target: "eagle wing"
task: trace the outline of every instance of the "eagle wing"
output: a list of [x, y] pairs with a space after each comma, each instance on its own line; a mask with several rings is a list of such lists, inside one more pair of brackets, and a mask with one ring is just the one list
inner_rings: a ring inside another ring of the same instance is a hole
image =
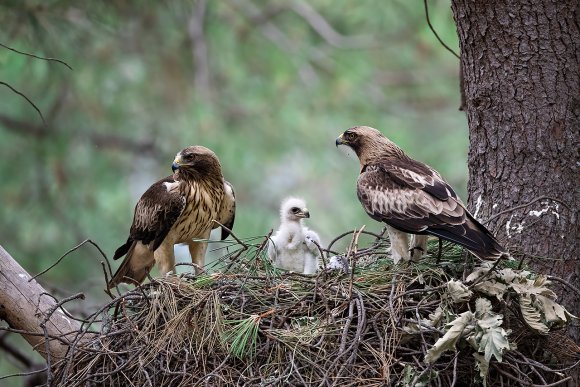
[[[230, 230], [232, 230], [234, 225], [236, 205], [235, 200], [235, 193], [233, 187], [229, 182], [224, 180], [224, 197], [221, 204], [218, 221]], [[222, 227], [221, 240], [227, 239], [231, 232]]]
[[453, 190], [436, 171], [425, 165], [411, 159], [365, 166], [362, 170], [357, 183], [357, 195], [366, 212], [375, 220], [382, 221], [401, 231], [414, 234], [431, 234], [462, 245], [484, 259], [496, 258], [503, 252], [503, 248], [498, 244], [488, 230], [471, 216]]
[[126, 243], [115, 251], [114, 259], [118, 259], [127, 253], [132, 245], [133, 241], [139, 241], [143, 244], [149, 246], [150, 251], [155, 251], [163, 241], [176, 221], [184, 210], [186, 203], [186, 198], [181, 194], [177, 188], [179, 182], [175, 181], [173, 177], [169, 176], [155, 183], [142, 195], [135, 208], [133, 222], [130, 229], [130, 234]]

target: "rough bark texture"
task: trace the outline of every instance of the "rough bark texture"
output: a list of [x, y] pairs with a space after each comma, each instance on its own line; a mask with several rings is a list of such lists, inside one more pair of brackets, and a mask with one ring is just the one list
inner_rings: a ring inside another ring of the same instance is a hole
[[44, 324], [49, 338], [59, 337], [66, 342], [72, 341], [81, 328], [78, 322], [67, 317], [61, 309], [57, 309], [55, 300], [34, 280], [29, 282], [30, 276], [0, 245], [0, 320], [5, 320], [11, 328], [30, 333], [22, 335], [29, 343], [37, 351], [46, 359], [48, 355], [47, 349], [53, 360], [64, 358], [69, 346], [58, 340], [49, 339], [48, 343], [45, 343], [44, 330], [40, 327]]
[[[460, 41], [462, 72], [470, 137], [469, 168], [469, 203], [479, 219], [491, 219], [488, 225], [516, 258], [524, 255], [536, 270], [561, 277], [577, 286], [580, 281], [578, 208], [579, 204], [580, 90], [580, 41], [578, 0], [552, 0], [494, 1], [452, 0], [452, 7]], [[568, 290], [560, 290], [561, 301], [574, 315], [580, 315], [580, 301], [578, 295]], [[578, 329], [573, 329], [574, 335], [578, 340]]]

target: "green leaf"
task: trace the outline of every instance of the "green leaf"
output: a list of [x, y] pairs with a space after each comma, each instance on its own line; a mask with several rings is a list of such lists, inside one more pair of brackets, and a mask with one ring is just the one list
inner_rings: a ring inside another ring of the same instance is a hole
[[438, 340], [427, 352], [425, 358], [425, 362], [432, 363], [436, 361], [442, 354], [444, 352], [448, 350], [455, 350], [456, 342], [464, 335], [464, 331], [468, 330], [467, 334], [473, 330], [474, 326], [472, 325], [473, 313], [469, 311], [467, 311], [459, 315], [455, 320], [448, 324], [449, 328], [445, 335]]

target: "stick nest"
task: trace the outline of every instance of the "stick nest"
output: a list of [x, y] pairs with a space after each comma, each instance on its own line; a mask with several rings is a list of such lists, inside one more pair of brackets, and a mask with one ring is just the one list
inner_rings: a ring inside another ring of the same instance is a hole
[[[118, 295], [89, 319], [66, 357], [52, 367], [52, 385], [64, 386], [120, 385], [161, 386], [207, 385], [212, 386], [252, 385], [259, 386], [304, 385], [323, 386], [338, 385], [394, 386], [417, 385], [518, 385], [564, 383], [578, 366], [579, 348], [550, 317], [538, 313], [538, 322], [549, 328], [543, 332], [520, 306], [521, 295], [507, 287], [500, 297], [482, 285], [488, 282], [502, 283], [494, 273], [509, 269], [521, 277], [522, 271], [509, 268], [510, 261], [482, 271], [471, 282], [462, 280], [475, 270], [472, 259], [456, 248], [445, 245], [441, 252], [436, 240], [429, 244], [429, 254], [418, 263], [393, 264], [387, 252], [389, 243], [380, 234], [353, 232], [338, 237], [323, 254], [332, 254], [332, 246], [338, 239], [351, 240], [344, 254], [351, 266], [350, 273], [325, 270], [314, 276], [282, 272], [273, 267], [264, 252], [268, 237], [235, 242], [224, 248], [224, 256], [215, 263], [213, 273], [196, 276], [189, 274], [153, 279], [148, 283]], [[533, 282], [540, 277], [524, 271], [525, 278]], [[358, 248], [365, 238], [368, 246]]]

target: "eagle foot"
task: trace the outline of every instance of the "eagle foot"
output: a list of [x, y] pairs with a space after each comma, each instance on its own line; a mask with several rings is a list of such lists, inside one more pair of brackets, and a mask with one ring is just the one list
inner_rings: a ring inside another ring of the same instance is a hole
[[417, 261], [422, 257], [425, 252], [425, 249], [420, 246], [414, 246], [408, 250], [412, 261]]

